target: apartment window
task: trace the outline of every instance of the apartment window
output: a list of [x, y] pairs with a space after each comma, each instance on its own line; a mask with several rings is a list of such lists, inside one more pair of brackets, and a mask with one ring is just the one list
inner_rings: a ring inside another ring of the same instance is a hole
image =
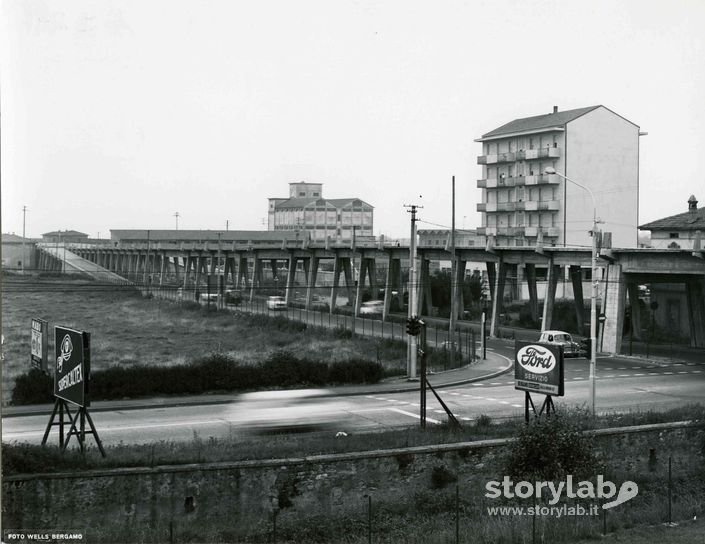
[[678, 239], [679, 237], [679, 233], [677, 232], [673, 233], [673, 232], [669, 234], [669, 238], [672, 239]]
[[299, 192], [299, 197], [305, 197], [306, 195], [306, 193], [304, 192]]
[[319, 194], [319, 192], [313, 192], [313, 197], [317, 197], [321, 196]]
[[516, 197], [518, 202], [522, 202], [524, 200], [525, 196], [525, 188], [523, 187], [517, 187], [516, 192]]
[[523, 226], [524, 226], [524, 212], [517, 212], [516, 217], [516, 225], [520, 227]]
[[530, 138], [529, 139], [529, 149], [533, 150], [534, 148], [534, 138], [532, 137]]

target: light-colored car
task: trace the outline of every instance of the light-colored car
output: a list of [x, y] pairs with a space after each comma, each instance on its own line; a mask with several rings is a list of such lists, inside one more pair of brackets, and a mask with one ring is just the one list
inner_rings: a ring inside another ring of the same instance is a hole
[[565, 357], [577, 357], [581, 355], [581, 351], [580, 344], [574, 340], [571, 334], [564, 331], [556, 330], [547, 330], [542, 332], [538, 341], [537, 342], [563, 346], [563, 352]]
[[374, 301], [363, 302], [360, 308], [360, 315], [381, 315], [383, 312], [384, 302], [380, 300], [372, 300]]
[[257, 434], [327, 431], [339, 431], [343, 429], [350, 409], [349, 403], [336, 398], [331, 391], [322, 389], [302, 389], [298, 390], [264, 391], [241, 394], [228, 417], [229, 421], [246, 432]]
[[285, 299], [281, 296], [270, 296], [267, 300], [267, 308], [270, 310], [285, 310], [287, 306]]

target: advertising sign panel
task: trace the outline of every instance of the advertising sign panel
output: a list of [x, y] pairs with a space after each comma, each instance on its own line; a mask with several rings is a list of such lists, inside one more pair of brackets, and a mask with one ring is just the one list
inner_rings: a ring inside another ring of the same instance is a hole
[[532, 342], [525, 342], [515, 341], [515, 389], [551, 395], [564, 396], [564, 360], [562, 346]]
[[30, 362], [33, 367], [46, 372], [48, 365], [48, 323], [44, 320], [36, 318], [32, 318], [31, 323], [31, 347]]
[[89, 342], [90, 334], [63, 327], [55, 326], [55, 346], [56, 364], [54, 378], [54, 396], [84, 407], [89, 405], [87, 393], [90, 370], [90, 347]]

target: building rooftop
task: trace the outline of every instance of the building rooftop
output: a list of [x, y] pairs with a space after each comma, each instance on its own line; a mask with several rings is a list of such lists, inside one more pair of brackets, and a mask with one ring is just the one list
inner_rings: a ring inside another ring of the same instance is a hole
[[489, 132], [482, 136], [483, 139], [508, 134], [528, 132], [556, 127], [562, 128], [569, 122], [602, 106], [597, 105], [588, 107], [556, 112], [542, 115], [518, 119], [516, 119]]
[[688, 201], [689, 207], [688, 211], [651, 222], [637, 227], [641, 230], [682, 230], [693, 231], [698, 230], [705, 231], [705, 208], [697, 208], [698, 202], [692, 194]]
[[371, 207], [373, 207], [357, 198], [329, 199], [319, 198], [291, 198], [277, 204], [276, 205], [276, 209], [298, 208], [302, 208], [311, 204], [316, 203], [322, 205], [329, 204], [337, 208], [341, 208], [352, 203], [359, 203]]
[[284, 239], [291, 240], [297, 239], [297, 234], [292, 231], [239, 231], [231, 230], [227, 231], [209, 230], [153, 230], [139, 229], [129, 230], [111, 229], [111, 238], [115, 241], [142, 241], [146, 240], [157, 241], [205, 241], [240, 242], [245, 243], [249, 241], [280, 241]]
[[18, 235], [9, 233], [2, 233], [2, 243], [14, 243], [31, 242], [30, 238], [24, 238]]
[[54, 236], [73, 236], [71, 237], [79, 236], [88, 237], [88, 234], [73, 230], [67, 230], [65, 231], [55, 231], [42, 234], [43, 237]]

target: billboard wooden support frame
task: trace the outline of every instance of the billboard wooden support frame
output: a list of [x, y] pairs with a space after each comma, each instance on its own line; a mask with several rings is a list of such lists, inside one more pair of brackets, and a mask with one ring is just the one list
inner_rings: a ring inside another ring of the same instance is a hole
[[[77, 407], [76, 412], [72, 415], [70, 407], [66, 400], [56, 397], [55, 404], [42, 441], [43, 447], [46, 443], [52, 427], [59, 426], [59, 445], [62, 452], [66, 450], [72, 436], [75, 436], [79, 443], [81, 453], [85, 453], [86, 434], [92, 434], [102, 456], [106, 458], [106, 454], [96, 428], [86, 407], [82, 406]], [[71, 423], [68, 431], [65, 435], [65, 426]], [[88, 422], [90, 430], [86, 430], [86, 419]], [[68, 423], [64, 417], [64, 411], [68, 417]], [[58, 413], [58, 421], [55, 421]]]
[[529, 391], [525, 391], [525, 421], [528, 425], [530, 421], [530, 411], [533, 411], [536, 418], [540, 418], [544, 411], [547, 417], [556, 413], [555, 404], [554, 406], [552, 395], [546, 395], [539, 411], [537, 413], [536, 407]]

